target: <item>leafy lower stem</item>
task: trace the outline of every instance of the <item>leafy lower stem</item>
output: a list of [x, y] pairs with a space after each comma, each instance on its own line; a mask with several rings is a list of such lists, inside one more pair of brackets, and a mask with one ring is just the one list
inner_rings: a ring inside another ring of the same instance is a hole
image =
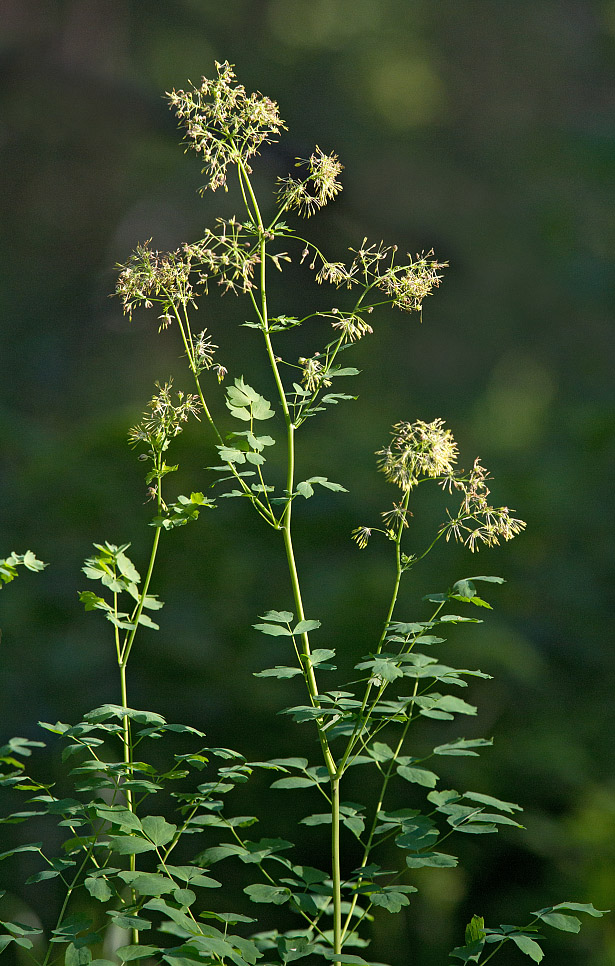
[[[401, 513], [395, 540], [395, 580], [387, 614], [383, 625], [383, 629], [375, 652], [376, 656], [381, 652], [397, 601], [402, 577], [405, 568], [402, 563], [401, 550], [401, 541], [404, 525], [409, 503], [410, 491], [405, 492], [401, 507]], [[339, 771], [341, 773], [360, 735], [364, 730], [366, 722], [365, 713], [372, 687], [372, 680], [370, 679], [367, 684], [360, 711], [357, 716], [357, 721], [340, 762]]]
[[[55, 934], [61, 926], [71, 897], [78, 883], [82, 873], [92, 856], [93, 848], [91, 844], [85, 856], [67, 889], [56, 923]], [[55, 949], [55, 945], [50, 942], [44, 959], [41, 966], [47, 966], [52, 953]]]
[[[392, 757], [384, 774], [379, 799], [374, 812], [374, 816], [362, 859], [359, 869], [363, 869], [367, 864], [372, 848], [379, 815], [382, 809], [388, 785], [393, 773], [397, 759], [402, 749], [411, 721], [407, 720]], [[346, 935], [352, 919], [353, 914], [358, 898], [358, 893], [355, 893], [350, 905], [343, 928], [342, 938]], [[363, 878], [359, 876], [359, 885]]]

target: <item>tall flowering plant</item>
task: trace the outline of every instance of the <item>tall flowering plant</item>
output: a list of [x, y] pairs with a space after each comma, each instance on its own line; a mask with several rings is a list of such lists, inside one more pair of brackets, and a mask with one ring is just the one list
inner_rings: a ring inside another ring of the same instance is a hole
[[[59, 880], [63, 897], [50, 926], [4, 921], [0, 949], [22, 946], [37, 963], [106, 966], [138, 960], [171, 964], [285, 964], [302, 959], [362, 966], [372, 963], [369, 926], [375, 916], [411, 911], [417, 870], [455, 868], [454, 838], [495, 833], [500, 826], [519, 827], [520, 806], [478, 791], [441, 788], [437, 767], [448, 757], [476, 756], [492, 739], [455, 737], [428, 748], [414, 726], [423, 719], [449, 723], [476, 714], [476, 707], [458, 695], [471, 681], [489, 674], [448, 664], [446, 638], [461, 623], [478, 623], [491, 606], [483, 594], [503, 581], [486, 575], [449, 580], [409, 611], [399, 592], [408, 575], [441, 539], [461, 541], [471, 552], [514, 538], [526, 525], [506, 507], [491, 505], [488, 473], [477, 458], [468, 472], [458, 468], [458, 445], [442, 419], [397, 421], [377, 457], [377, 466], [398, 492], [376, 523], [356, 526], [351, 536], [362, 551], [374, 535], [390, 545], [390, 589], [378, 633], [367, 653], [356, 654], [351, 682], [337, 680], [334, 648], [319, 645], [318, 602], [305, 596], [295, 550], [293, 517], [320, 488], [341, 495], [346, 487], [321, 475], [298, 479], [296, 453], [302, 424], [353, 398], [343, 387], [359, 370], [346, 364], [345, 352], [373, 332], [373, 319], [385, 306], [420, 315], [426, 298], [439, 286], [445, 265], [431, 253], [401, 257], [396, 247], [364, 240], [346, 262], [333, 261], [286, 219], [294, 213], [308, 218], [339, 194], [342, 164], [318, 147], [278, 184], [266, 213], [252, 181], [251, 159], [285, 129], [275, 102], [257, 93], [247, 94], [227, 62], [199, 86], [168, 94], [188, 145], [203, 158], [204, 190], [215, 190], [236, 179], [244, 206], [240, 217], [222, 218], [200, 238], [166, 254], [145, 243], [120, 268], [117, 291], [127, 314], [155, 305], [161, 329], [176, 328], [192, 383], [190, 392], [175, 392], [170, 381], [158, 389], [128, 440], [148, 466], [145, 481], [154, 509], [152, 547], [143, 578], [128, 555], [129, 544], [98, 543], [83, 570], [91, 586], [79, 594], [87, 611], [99, 611], [109, 623], [120, 680], [115, 703], [104, 703], [74, 725], [58, 722], [42, 726], [63, 741], [67, 789], [55, 788], [27, 774], [23, 760], [39, 742], [15, 738], [0, 750], [4, 784], [29, 797], [30, 811], [19, 810], [4, 821], [24, 821], [34, 814], [58, 823], [67, 837], [61, 852], [38, 841], [8, 850], [0, 858], [12, 861], [23, 851], [39, 853], [42, 868], [29, 881]], [[275, 640], [278, 664], [256, 670], [255, 677], [303, 681], [303, 701], [279, 712], [314, 733], [314, 754], [249, 761], [238, 751], [208, 743], [200, 730], [130, 706], [127, 667], [138, 634], [154, 630], [162, 601], [151, 592], [162, 536], [231, 498], [244, 500], [279, 537], [289, 576], [276, 607], [255, 618], [254, 630]], [[250, 320], [271, 369], [273, 397], [238, 374], [229, 379], [208, 329], [195, 331], [194, 309], [213, 284], [248, 299]], [[532, 912], [525, 924], [491, 927], [476, 914], [451, 955], [459, 962], [487, 963], [506, 945], [538, 963], [544, 958], [539, 936], [544, 925], [576, 933], [579, 913], [602, 916], [590, 903], [564, 902]], [[256, 771], [270, 776], [272, 792], [306, 798], [304, 824], [315, 835], [314, 861], [304, 865], [265, 819], [265, 837], [253, 836], [257, 816], [237, 812]], [[340, 304], [299, 317], [283, 314], [269, 283], [270, 268], [281, 271], [292, 258], [308, 264], [317, 282], [339, 292]], [[178, 469], [168, 455], [175, 438], [191, 418], [199, 419], [216, 459], [199, 491], [172, 496], [167, 477]], [[439, 486], [443, 503], [441, 523], [429, 545], [417, 548], [410, 525], [413, 495], [423, 484]], [[224, 871], [233, 863], [244, 873], [246, 907], [227, 912]], [[297, 359], [283, 356], [285, 333], [304, 325], [319, 348]], [[41, 569], [33, 554], [0, 561], [1, 579], [14, 579], [17, 563]], [[350, 801], [346, 789], [350, 770], [361, 769], [366, 802]], [[258, 923], [263, 905], [280, 914], [276, 925]], [[224, 393], [225, 419], [214, 418], [213, 394]], [[401, 810], [390, 797], [395, 785], [406, 790]], [[281, 479], [270, 454], [281, 453]], [[158, 754], [147, 756], [153, 740]]]

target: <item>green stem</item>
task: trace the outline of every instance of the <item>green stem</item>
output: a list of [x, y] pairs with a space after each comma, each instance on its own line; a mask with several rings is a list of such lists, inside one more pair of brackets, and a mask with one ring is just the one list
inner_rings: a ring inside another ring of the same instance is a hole
[[[300, 622], [305, 620], [305, 616], [291, 532], [295, 461], [295, 426], [291, 417], [269, 331], [266, 286], [266, 234], [259, 206], [246, 169], [240, 164], [240, 179], [244, 183], [250, 197], [260, 232], [260, 315], [265, 346], [279, 396], [287, 431], [287, 477], [286, 481], [287, 501], [282, 518], [282, 527], [285, 550], [297, 616]], [[332, 791], [332, 865], [334, 924], [334, 953], [341, 953], [341, 889], [339, 835], [340, 831], [339, 800], [339, 774], [321, 721], [317, 720], [317, 730], [323, 756], [331, 781]], [[304, 632], [301, 636], [304, 677], [312, 706], [320, 707], [316, 677], [312, 662], [309, 635]]]
[[[383, 625], [383, 629], [375, 652], [377, 655], [381, 652], [385, 641], [386, 635], [398, 598], [402, 575], [404, 571], [401, 560], [401, 541], [404, 525], [402, 516], [395, 539], [395, 553], [396, 571], [394, 585], [387, 614]], [[373, 684], [368, 680], [360, 711], [357, 716], [357, 721], [340, 762], [338, 771], [341, 774], [352, 751], [364, 730], [366, 721], [365, 712]], [[401, 507], [404, 514], [408, 511], [410, 491], [407, 490]]]
[[[257, 225], [260, 231], [260, 314], [266, 349], [276, 385], [287, 429], [287, 502], [282, 519], [282, 526], [285, 549], [297, 616], [300, 622], [305, 620], [305, 615], [291, 533], [292, 505], [292, 496], [294, 481], [295, 450], [294, 441], [295, 427], [291, 419], [287, 401], [268, 327], [268, 312], [266, 290], [266, 234], [259, 206], [245, 167], [240, 162], [239, 169], [241, 178], [245, 184], [253, 207]], [[319, 707], [318, 690], [312, 660], [308, 633], [301, 634], [303, 658], [304, 674], [311, 702], [314, 707]], [[328, 772], [332, 777], [336, 772], [336, 766], [320, 721], [317, 725], [321, 747]]]
[[[138, 627], [139, 619], [143, 610], [153, 571], [160, 538], [161, 527], [156, 526], [148, 568], [143, 586], [138, 602], [131, 616], [131, 623], [134, 625], [124, 645], [122, 652], [120, 666], [125, 668], [128, 662]], [[161, 478], [157, 477], [157, 490], [159, 499], [158, 508], [160, 514], [162, 512], [161, 485]]]
[[[374, 816], [366, 845], [360, 867], [362, 869], [366, 866], [372, 847], [378, 820], [378, 815], [382, 809], [387, 788], [393, 772], [397, 758], [401, 750], [406, 737], [410, 721], [408, 721], [405, 726], [396, 748], [393, 756], [384, 775], [378, 802], [374, 812]], [[354, 910], [358, 899], [358, 894], [354, 895], [345, 921], [342, 936], [345, 936], [349, 928]], [[359, 875], [359, 884], [363, 878]]]
[[[156, 558], [160, 537], [161, 528], [156, 526], [146, 576], [140, 593], [138, 602], [131, 615], [132, 630], [128, 634], [119, 658], [119, 664], [122, 708], [128, 710], [126, 668], [134, 642], [140, 618], [148, 592]], [[123, 719], [123, 754], [127, 775], [132, 775], [132, 763], [133, 757], [130, 719], [126, 713]], [[158, 513], [162, 512], [163, 504], [162, 495], [161, 454], [158, 454], [157, 463], [158, 472], [156, 489]], [[132, 791], [129, 787], [125, 792], [127, 807], [132, 813], [135, 809]], [[139, 938], [138, 929], [132, 928], [132, 944], [138, 944]], [[130, 857], [130, 871], [136, 871], [136, 857], [133, 853]], [[132, 895], [134, 903], [136, 894], [133, 889]]]
[[332, 797], [332, 836], [331, 840], [332, 858], [333, 902], [333, 927], [334, 937], [333, 950], [334, 954], [341, 954], [342, 950], [341, 893], [340, 852], [340, 814], [339, 810], [340, 800], [340, 780], [337, 776], [331, 779]]
[[[404, 571], [401, 560], [401, 541], [404, 527], [403, 518], [400, 522], [396, 536], [395, 543], [396, 577], [389, 607], [384, 623], [382, 633], [376, 651], [376, 655], [381, 652], [397, 601], [402, 575]], [[405, 492], [401, 508], [404, 515], [407, 513], [410, 495], [410, 489]]]
[[[293, 544], [291, 529], [292, 502], [289, 498], [284, 515], [283, 528], [283, 538], [297, 617], [300, 622], [306, 620]], [[308, 633], [302, 633], [301, 638], [304, 676], [312, 706], [316, 708], [320, 707], [317, 683], [311, 657], [311, 651]], [[330, 776], [334, 776], [337, 771], [334, 759], [331, 753], [326, 735], [322, 728], [322, 723], [317, 721], [318, 734], [324, 759]], [[287, 482], [288, 490], [292, 493], [294, 466], [294, 426], [289, 423], [288, 471]]]
[[506, 940], [502, 940], [487, 957], [486, 959], [482, 960], [482, 966], [483, 966], [496, 955], [502, 947]]
[[[57, 919], [55, 930], [59, 929], [63, 920], [72, 894], [76, 887], [80, 877], [83, 871], [91, 857], [92, 853], [92, 846], [90, 846], [71, 883], [68, 888]], [[55, 944], [49, 943], [46, 955], [41, 966], [47, 966], [53, 951], [55, 951]]]

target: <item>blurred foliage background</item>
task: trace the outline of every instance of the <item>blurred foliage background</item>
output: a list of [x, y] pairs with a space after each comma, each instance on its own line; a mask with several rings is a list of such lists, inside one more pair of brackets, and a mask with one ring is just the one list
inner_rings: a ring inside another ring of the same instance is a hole
[[[308, 226], [333, 259], [366, 237], [451, 261], [441, 290], [425, 304], [423, 321], [391, 312], [374, 319], [375, 335], [359, 344], [351, 361], [364, 371], [352, 388], [360, 396], [307, 427], [302, 467], [348, 485], [350, 496], [318, 495], [296, 515], [309, 616], [321, 618], [339, 652], [364, 653], [370, 645], [389, 578], [387, 547], [357, 551], [349, 530], [375, 521], [392, 497], [373, 459], [395, 420], [443, 417], [458, 439], [467, 466], [478, 453], [493, 473], [495, 504], [508, 503], [529, 523], [527, 533], [506, 547], [474, 557], [448, 546], [435, 553], [406, 589], [404, 620], [422, 619], [421, 595], [476, 572], [507, 576], [484, 628], [455, 637], [462, 663], [496, 675], [474, 691], [480, 714], [465, 730], [497, 741], [460, 782], [524, 804], [527, 830], [462, 843], [465, 869], [426, 875], [406, 917], [377, 918], [378, 957], [396, 963], [442, 964], [473, 912], [495, 923], [523, 921], [529, 910], [567, 898], [611, 907], [615, 898], [615, 662], [612, 649], [614, 396], [612, 375], [615, 220], [615, 2], [611, 0], [171, 0], [0, 0], [1, 299], [0, 500], [1, 555], [30, 548], [51, 564], [42, 576], [24, 575], [2, 595], [2, 735], [38, 736], [35, 720], [74, 720], [91, 706], [118, 699], [112, 645], [105, 622], [82, 612], [75, 593], [87, 583], [79, 570], [94, 541], [132, 542], [132, 557], [142, 566], [151, 534], [141, 467], [126, 445], [126, 430], [138, 419], [158, 380], [176, 374], [176, 386], [190, 389], [175, 330], [158, 335], [154, 313], [126, 321], [113, 292], [116, 264], [149, 236], [160, 250], [197, 238], [215, 216], [235, 213], [234, 194], [198, 197], [199, 159], [184, 155], [162, 92], [212, 72], [214, 59], [235, 62], [239, 81], [276, 99], [290, 132], [256, 164], [256, 180], [264, 191], [317, 143], [345, 163], [343, 196]], [[166, 538], [154, 588], [167, 602], [158, 634], [144, 632], [132, 662], [132, 702], [205, 729], [211, 739], [259, 758], [276, 738], [282, 755], [309, 741], [274, 715], [290, 695], [250, 675], [278, 659], [249, 626], [264, 608], [288, 606], [290, 596], [279, 546], [239, 500]], [[239, 326], [248, 311], [242, 300], [214, 295], [200, 312], [233, 376], [253, 371], [256, 334]], [[548, 943], [549, 960], [592, 966], [615, 964], [615, 917]], [[179, 440], [180, 491], [206, 488], [212, 442], [193, 429]], [[306, 310], [323, 295], [295, 268], [280, 280], [274, 314]], [[297, 816], [287, 798], [274, 800], [277, 833]], [[259, 389], [271, 397], [264, 370]]]

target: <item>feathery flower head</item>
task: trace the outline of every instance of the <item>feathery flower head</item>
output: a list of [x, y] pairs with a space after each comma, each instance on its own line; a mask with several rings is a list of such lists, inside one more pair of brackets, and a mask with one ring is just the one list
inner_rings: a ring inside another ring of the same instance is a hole
[[115, 292], [122, 300], [124, 312], [130, 316], [139, 304], [149, 309], [155, 301], [165, 308], [161, 317], [161, 329], [171, 323], [170, 306], [180, 304], [186, 306], [192, 301], [193, 291], [190, 279], [191, 265], [190, 259], [180, 252], [162, 253], [149, 248], [150, 240], [138, 246], [124, 265], [119, 266], [120, 272]]
[[277, 103], [257, 92], [248, 95], [243, 85], [233, 83], [236, 76], [231, 65], [227, 61], [223, 63], [216, 62], [217, 77], [213, 80], [203, 77], [200, 87], [191, 86], [191, 90], [166, 92], [170, 105], [186, 130], [184, 141], [205, 159], [202, 173], [209, 175], [208, 183], [201, 190], [201, 194], [208, 186], [212, 191], [221, 186], [226, 189], [226, 169], [229, 164], [243, 163], [250, 172], [247, 159], [256, 154], [263, 143], [271, 143], [285, 126], [279, 115]]
[[446, 263], [440, 263], [430, 258], [433, 251], [426, 256], [422, 254], [414, 260], [408, 255], [409, 261], [406, 265], [398, 266], [392, 265], [381, 274], [377, 287], [392, 298], [392, 304], [406, 312], [421, 311], [424, 298], [431, 294], [434, 288], [438, 287], [442, 277], [439, 273], [440, 268], [445, 267]]
[[150, 448], [149, 455], [153, 458], [166, 450], [171, 439], [181, 433], [184, 424], [192, 414], [199, 419], [200, 402], [196, 394], [186, 394], [181, 391], [176, 393], [176, 402], [172, 401], [172, 378], [164, 384], [156, 383], [158, 391], [151, 399], [140, 423], [130, 429], [128, 434], [129, 444], [133, 447], [145, 442]]
[[458, 448], [450, 430], [444, 428], [444, 422], [439, 418], [430, 423], [418, 420], [413, 423], [401, 422], [394, 425], [392, 430], [393, 440], [385, 449], [378, 451], [379, 461], [379, 469], [384, 472], [388, 480], [398, 485], [404, 491], [411, 489], [423, 478], [448, 477], [453, 474], [458, 452]]
[[315, 150], [307, 160], [297, 159], [297, 167], [307, 165], [308, 175], [304, 180], [294, 178], [290, 175], [279, 179], [278, 196], [282, 205], [290, 210], [294, 209], [306, 217], [310, 217], [315, 211], [323, 207], [343, 189], [338, 179], [343, 167], [336, 154], [325, 154], [317, 145]]

